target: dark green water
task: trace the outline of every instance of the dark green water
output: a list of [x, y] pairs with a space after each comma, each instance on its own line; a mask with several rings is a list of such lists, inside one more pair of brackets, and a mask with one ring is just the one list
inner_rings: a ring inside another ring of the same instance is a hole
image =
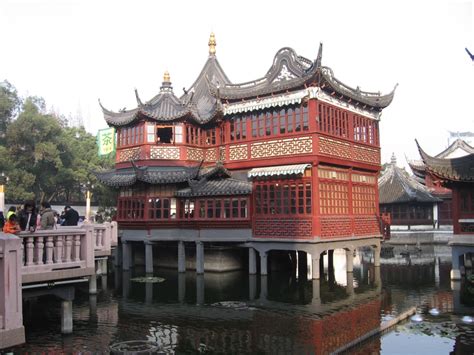
[[[251, 354], [324, 354], [333, 352], [353, 340], [379, 327], [382, 321], [415, 306], [425, 319], [420, 324], [409, 321], [380, 336], [374, 337], [349, 350], [349, 354], [474, 354], [474, 326], [462, 322], [462, 316], [474, 314], [472, 290], [468, 285], [451, 284], [449, 277], [450, 264], [445, 251], [430, 249], [409, 258], [400, 258], [396, 249], [394, 255], [385, 255], [380, 271], [373, 267], [370, 254], [359, 251], [356, 259], [352, 282], [345, 272], [344, 255], [335, 254], [335, 271], [320, 281], [308, 281], [305, 276], [298, 279], [289, 272], [273, 272], [267, 277], [250, 276], [243, 272], [219, 274], [208, 273], [197, 277], [193, 271], [180, 275], [174, 270], [156, 270], [155, 275], [166, 279], [159, 283], [136, 283], [131, 278], [143, 275], [143, 270], [137, 269], [131, 272], [109, 271], [108, 276], [98, 281], [99, 291], [98, 296], [88, 296], [86, 284], [77, 286], [73, 305], [74, 331], [72, 335], [61, 335], [60, 300], [51, 296], [44, 296], [24, 303], [24, 319], [27, 343], [11, 349], [14, 353], [75, 352], [107, 353], [111, 344], [129, 340], [152, 340], [158, 342], [168, 353]], [[427, 311], [435, 307], [440, 310], [440, 316], [431, 316]]]

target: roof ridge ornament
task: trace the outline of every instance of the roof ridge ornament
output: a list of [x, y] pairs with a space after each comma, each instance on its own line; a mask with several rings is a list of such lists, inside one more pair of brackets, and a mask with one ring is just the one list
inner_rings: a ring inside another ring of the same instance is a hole
[[168, 71], [167, 70], [164, 72], [162, 85], [160, 89], [160, 91], [161, 93], [168, 92], [172, 93], [173, 92], [170, 79], [170, 75]]
[[211, 56], [215, 56], [216, 52], [216, 41], [214, 32], [211, 32], [208, 44], [209, 48], [209, 55]]
[[397, 159], [394, 152], [392, 152], [391, 160], [391, 164], [394, 165], [396, 165], [397, 161]]

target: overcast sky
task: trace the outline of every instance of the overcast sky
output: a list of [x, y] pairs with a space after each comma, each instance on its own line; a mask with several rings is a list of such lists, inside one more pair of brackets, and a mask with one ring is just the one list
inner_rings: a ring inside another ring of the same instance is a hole
[[215, 31], [217, 43], [217, 58], [232, 82], [237, 83], [260, 78], [267, 72], [277, 51], [283, 47], [292, 47], [298, 54], [310, 59], [315, 59], [320, 41], [324, 45], [323, 64], [332, 68], [336, 77], [349, 86], [360, 86], [362, 90], [388, 92], [399, 82], [394, 101], [383, 112], [380, 125], [381, 130], [382, 162], [389, 161], [392, 151], [396, 154], [400, 165], [404, 165], [405, 157], [418, 158], [415, 141], [416, 137], [427, 152], [434, 155], [447, 147], [448, 131], [474, 131], [474, 66], [463, 48], [468, 47], [474, 54], [473, 1], [297, 1], [232, 1], [132, 1], [0, 0], [0, 81], [6, 79], [16, 86], [21, 95], [35, 95], [44, 97], [48, 106], [65, 115], [82, 115], [87, 130], [95, 133], [98, 129], [107, 127], [98, 104], [99, 97], [105, 107], [112, 110], [136, 108], [134, 88], [138, 89], [142, 100], [148, 100], [158, 93], [165, 69], [169, 71], [176, 95], [180, 96], [193, 82], [207, 59], [209, 33]]

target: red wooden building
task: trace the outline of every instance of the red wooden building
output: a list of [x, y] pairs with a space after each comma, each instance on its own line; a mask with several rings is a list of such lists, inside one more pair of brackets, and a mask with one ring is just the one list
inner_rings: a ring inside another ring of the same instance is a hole
[[450, 188], [452, 192], [452, 208], [453, 230], [453, 237], [449, 244], [452, 248], [452, 265], [451, 278], [455, 280], [460, 279], [461, 275], [460, 271], [466, 258], [471, 259], [474, 249], [474, 154], [448, 159], [432, 157], [423, 151], [418, 144], [419, 152], [426, 167], [426, 171], [435, 184]]
[[[380, 235], [377, 180], [380, 168], [379, 118], [382, 110], [392, 102], [394, 91], [386, 95], [350, 87], [336, 78], [330, 68], [322, 64], [322, 44], [314, 60], [305, 59], [288, 46], [278, 51], [268, 72], [258, 80], [237, 84], [231, 82], [217, 60], [213, 33], [209, 42], [209, 56], [193, 84], [179, 97], [174, 93], [169, 74], [165, 73], [160, 92], [148, 101], [142, 101], [136, 92], [137, 108], [115, 112], [103, 108], [105, 121], [117, 130], [116, 169], [96, 174], [102, 183], [119, 188], [118, 219], [124, 245], [124, 260], [129, 259], [128, 241], [145, 241], [147, 261], [152, 257], [151, 243], [163, 241], [178, 241], [179, 269], [184, 271], [184, 242], [196, 243], [196, 271], [203, 272], [203, 243], [234, 242], [249, 248], [250, 272], [256, 272], [255, 248], [260, 254], [262, 274], [266, 274], [266, 261], [269, 250], [300, 250], [312, 255], [313, 268], [319, 266], [320, 254], [326, 250], [345, 248], [352, 261], [352, 249], [364, 245], [379, 246]], [[320, 278], [317, 267], [312, 277]]]
[[[439, 218], [439, 225], [452, 225], [452, 197], [450, 189], [440, 184], [438, 179], [433, 180], [430, 174], [426, 174], [426, 167], [422, 160], [413, 160], [408, 162], [409, 165], [415, 177], [421, 184], [425, 185], [434, 196], [442, 200], [439, 206], [438, 214]], [[444, 150], [435, 156], [435, 158], [444, 159], [450, 159], [468, 155], [474, 153], [474, 147], [471, 146], [465, 141], [460, 138], [457, 138]]]

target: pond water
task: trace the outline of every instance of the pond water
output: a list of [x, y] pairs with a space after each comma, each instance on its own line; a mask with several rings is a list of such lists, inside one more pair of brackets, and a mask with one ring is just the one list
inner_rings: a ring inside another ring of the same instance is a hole
[[[336, 252], [334, 272], [326, 272], [322, 281], [309, 281], [304, 277], [296, 278], [293, 272], [274, 271], [268, 277], [250, 276], [245, 272], [213, 273], [197, 276], [191, 271], [179, 275], [175, 270], [157, 269], [155, 283], [134, 282], [135, 277], [144, 275], [144, 270], [137, 268], [130, 272], [110, 270], [108, 276], [98, 281], [99, 291], [96, 296], [88, 296], [86, 284], [76, 286], [73, 307], [74, 332], [70, 335], [61, 335], [60, 301], [52, 296], [33, 297], [24, 302], [24, 321], [27, 343], [11, 349], [14, 353], [75, 352], [107, 353], [111, 344], [132, 340], [151, 340], [159, 343], [167, 353], [185, 354], [200, 353], [240, 354], [293, 353], [325, 354], [340, 350], [347, 344], [378, 328], [383, 321], [415, 306], [424, 320], [420, 322], [407, 321], [381, 335], [373, 337], [348, 350], [350, 354], [474, 354], [474, 325], [463, 322], [463, 316], [474, 316], [473, 286], [458, 283], [452, 284], [449, 279], [450, 263], [447, 248], [430, 246], [408, 256], [395, 249], [382, 256], [382, 267], [373, 268], [369, 251], [359, 250], [355, 259], [353, 275], [345, 273], [345, 256]], [[435, 307], [441, 313], [435, 317], [428, 312]]]

